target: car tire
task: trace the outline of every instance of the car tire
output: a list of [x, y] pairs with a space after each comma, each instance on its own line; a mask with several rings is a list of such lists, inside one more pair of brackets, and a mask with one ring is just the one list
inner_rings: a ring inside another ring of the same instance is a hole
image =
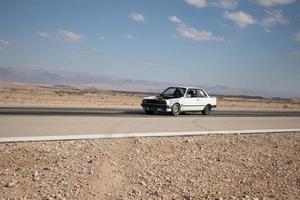
[[209, 115], [211, 110], [211, 107], [208, 105], [207, 104], [201, 112], [202, 112], [202, 115]]
[[175, 116], [179, 115], [180, 113], [180, 105], [177, 103], [173, 105], [171, 109], [172, 114]]

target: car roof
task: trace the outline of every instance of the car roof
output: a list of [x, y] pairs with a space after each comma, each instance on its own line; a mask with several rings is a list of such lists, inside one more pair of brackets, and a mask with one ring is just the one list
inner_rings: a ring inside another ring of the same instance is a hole
[[187, 86], [170, 86], [176, 88], [180, 88], [193, 89], [203, 89], [199, 87]]

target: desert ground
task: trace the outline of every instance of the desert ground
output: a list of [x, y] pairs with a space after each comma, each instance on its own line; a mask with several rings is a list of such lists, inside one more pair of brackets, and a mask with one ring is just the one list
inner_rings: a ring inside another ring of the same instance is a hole
[[254, 200], [261, 199], [299, 199], [300, 193], [300, 133], [295, 133], [252, 135], [215, 135], [196, 137], [135, 138], [119, 139], [106, 139], [74, 141], [13, 143], [0, 143], [0, 199], [250, 199]]
[[[94, 88], [78, 88], [63, 86], [54, 86], [38, 85], [15, 83], [0, 83], [0, 106], [44, 106], [49, 107], [53, 106], [88, 107], [122, 106], [140, 106], [141, 100], [143, 97], [157, 94], [152, 94], [137, 92], [116, 91], [102, 90]], [[228, 97], [218, 97], [218, 107], [221, 108], [266, 109], [276, 109], [291, 110], [300, 109], [300, 99], [283, 100], [263, 99], [248, 99]]]
[[[67, 141], [29, 142], [22, 142], [0, 143], [0, 199], [107, 199], [250, 199], [254, 200], [263, 199], [299, 199], [300, 193], [300, 132], [296, 133], [284, 133], [236, 135], [212, 135], [189, 137], [148, 137], [113, 139], [102, 139]], [[64, 86], [54, 86], [2, 83], [0, 87], [0, 106], [5, 107], [13, 106], [72, 107], [139, 106], [142, 98], [150, 94], [143, 93], [100, 90], [93, 88], [72, 88]], [[218, 106], [227, 109], [280, 109], [292, 111], [300, 109], [300, 101], [296, 100], [246, 99], [222, 97], [218, 99]]]

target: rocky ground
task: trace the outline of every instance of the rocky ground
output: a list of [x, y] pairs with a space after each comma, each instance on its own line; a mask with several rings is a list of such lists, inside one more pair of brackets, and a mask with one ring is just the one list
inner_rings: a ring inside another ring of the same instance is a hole
[[0, 199], [299, 199], [300, 193], [300, 133], [288, 133], [286, 134], [236, 135], [184, 137], [144, 138], [112, 139], [74, 141], [13, 143], [0, 143]]

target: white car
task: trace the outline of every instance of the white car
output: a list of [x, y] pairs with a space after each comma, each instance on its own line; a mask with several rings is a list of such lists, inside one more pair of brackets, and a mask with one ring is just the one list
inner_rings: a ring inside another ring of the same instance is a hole
[[169, 87], [158, 96], [152, 96], [143, 98], [142, 104], [143, 110], [148, 114], [152, 114], [156, 112], [156, 111], [161, 112], [170, 112], [174, 115], [178, 115], [182, 112], [199, 112], [201, 111], [203, 115], [208, 115], [213, 108], [217, 107], [216, 97], [210, 97], [204, 90], [200, 88], [190, 87]]

